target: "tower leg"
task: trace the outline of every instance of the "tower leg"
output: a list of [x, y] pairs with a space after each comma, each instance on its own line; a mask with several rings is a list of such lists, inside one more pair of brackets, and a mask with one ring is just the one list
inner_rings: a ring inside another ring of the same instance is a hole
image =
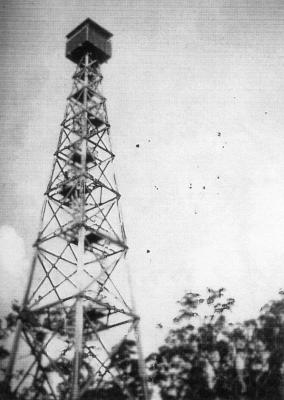
[[141, 341], [139, 327], [139, 321], [137, 321], [134, 328], [135, 330], [135, 334], [137, 346], [138, 356], [138, 360], [139, 374], [141, 381], [143, 393], [143, 399], [145, 400], [149, 400], [148, 386], [145, 371], [146, 371]]
[[[83, 302], [81, 296], [76, 299], [75, 312], [75, 333], [74, 337], [75, 345], [75, 350], [73, 370], [73, 377], [72, 400], [79, 400], [79, 390], [80, 392], [79, 383], [79, 374], [83, 348]], [[84, 250], [85, 230], [82, 226], [79, 233], [78, 254], [78, 269], [82, 270], [84, 265]]]
[[[77, 266], [77, 272], [81, 274], [84, 269], [85, 237], [85, 229], [83, 225], [84, 221], [85, 205], [85, 181], [86, 163], [87, 145], [86, 138], [88, 129], [87, 122], [87, 112], [84, 119], [83, 136], [81, 147], [81, 168], [80, 191], [80, 222], [82, 225], [79, 231], [78, 243]], [[83, 331], [84, 327], [83, 306], [83, 301], [81, 295], [79, 295], [76, 300], [75, 311], [75, 348], [73, 377], [72, 400], [76, 400], [79, 399], [80, 386], [79, 385], [79, 374], [83, 348]], [[86, 67], [88, 65], [89, 57], [87, 53], [85, 56], [85, 71], [84, 82], [87, 87], [88, 81], [88, 71]], [[87, 91], [85, 88], [84, 93], [84, 105], [86, 108], [87, 102]], [[81, 292], [82, 288], [79, 283], [79, 291]]]
[[[5, 384], [7, 387], [10, 386], [12, 377], [13, 377], [13, 372], [16, 360], [16, 356], [18, 351], [19, 343], [22, 330], [22, 324], [23, 326], [21, 319], [18, 319], [11, 354], [7, 368], [5, 378]], [[31, 266], [27, 285], [22, 304], [22, 310], [25, 309], [26, 305], [27, 305], [31, 287], [33, 279], [36, 263], [37, 255], [37, 250], [36, 250]]]

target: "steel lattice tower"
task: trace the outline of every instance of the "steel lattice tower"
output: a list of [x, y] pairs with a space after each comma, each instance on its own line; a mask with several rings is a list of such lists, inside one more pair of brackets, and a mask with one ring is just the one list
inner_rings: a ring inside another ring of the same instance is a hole
[[[29, 399], [59, 400], [75, 400], [83, 398], [87, 390], [94, 389], [94, 399], [100, 399], [100, 388], [113, 381], [127, 398], [147, 398], [147, 392], [143, 369], [143, 362], [137, 328], [139, 319], [126, 299], [129, 294], [125, 289], [128, 284], [125, 277], [126, 267], [125, 257], [127, 250], [126, 238], [119, 205], [120, 197], [112, 167], [114, 156], [111, 146], [109, 133], [110, 127], [107, 116], [106, 101], [100, 90], [102, 78], [99, 66], [111, 57], [110, 33], [88, 18], [67, 36], [66, 56], [77, 64], [71, 93], [67, 100], [67, 106], [54, 159], [51, 176], [46, 190], [38, 237], [34, 245], [35, 249], [28, 285], [19, 316], [12, 355], [7, 369], [7, 379], [16, 398], [29, 389]], [[139, 395], [134, 395], [127, 385], [127, 379], [121, 379], [120, 366], [116, 364], [116, 353], [128, 334], [133, 335], [137, 347], [142, 390]]]

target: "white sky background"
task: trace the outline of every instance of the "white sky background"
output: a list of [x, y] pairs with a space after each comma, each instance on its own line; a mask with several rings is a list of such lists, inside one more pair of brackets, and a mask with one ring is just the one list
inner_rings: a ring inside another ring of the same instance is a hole
[[[146, 354], [160, 344], [177, 311], [176, 302], [186, 290], [204, 291], [206, 286], [227, 288], [228, 296], [236, 297], [237, 303], [232, 318], [236, 320], [257, 316], [258, 310], [266, 301], [277, 297], [278, 290], [284, 286], [284, 66], [284, 4], [281, 0], [181, 1], [102, 1], [84, 0], [39, 1], [1, 0], [1, 17], [1, 132], [0, 261], [1, 265], [0, 298], [4, 312], [12, 298], [22, 295], [25, 272], [32, 253], [31, 246], [36, 237], [40, 212], [66, 104], [71, 88], [71, 76], [76, 66], [64, 57], [65, 35], [88, 16], [113, 33], [113, 58], [103, 67], [104, 85], [115, 155], [115, 168], [122, 197], [121, 201], [130, 250], [128, 259], [133, 273], [137, 306], [142, 319], [143, 342]], [[157, 329], [156, 324], [162, 322], [164, 330]]]

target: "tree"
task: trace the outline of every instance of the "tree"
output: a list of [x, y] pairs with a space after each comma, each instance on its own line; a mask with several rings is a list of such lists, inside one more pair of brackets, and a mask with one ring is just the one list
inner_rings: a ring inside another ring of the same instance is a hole
[[262, 308], [259, 316], [255, 319], [246, 320], [242, 323], [230, 324], [226, 321], [225, 312], [230, 311], [235, 301], [231, 298], [224, 299], [225, 289], [216, 290], [207, 289], [207, 295], [204, 299], [197, 293], [187, 292], [179, 302], [181, 307], [177, 316], [174, 320], [175, 327], [170, 330], [165, 340], [165, 344], [147, 358], [147, 362], [151, 375], [152, 383], [158, 386], [163, 400], [187, 399], [185, 400], [218, 399], [234, 400], [244, 399], [243, 393], [246, 400], [283, 400], [284, 393], [284, 290], [280, 293], [282, 297], [278, 300], [271, 301]]
[[[185, 399], [189, 400], [192, 399], [197, 400], [213, 398], [215, 394], [212, 388], [216, 386], [216, 375], [210, 362], [219, 366], [220, 362], [220, 353], [224, 359], [229, 350], [226, 342], [221, 340], [217, 340], [218, 335], [222, 332], [225, 323], [225, 319], [223, 315], [224, 311], [230, 311], [234, 303], [234, 299], [230, 298], [223, 300], [225, 289], [223, 288], [216, 290], [208, 288], [206, 298], [202, 298], [198, 293], [187, 292], [179, 302], [180, 308], [178, 315], [173, 321], [176, 327], [170, 331], [165, 340], [165, 345], [160, 347], [157, 353], [153, 353], [146, 359], [151, 375], [152, 383], [159, 385], [162, 400]], [[199, 311], [200, 307], [205, 305], [208, 311], [202, 316]]]

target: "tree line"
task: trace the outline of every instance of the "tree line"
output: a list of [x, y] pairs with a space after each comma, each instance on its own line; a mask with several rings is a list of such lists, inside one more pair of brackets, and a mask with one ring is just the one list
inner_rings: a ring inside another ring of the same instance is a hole
[[[158, 391], [162, 400], [282, 400], [284, 396], [284, 293], [280, 291], [280, 299], [271, 301], [262, 308], [259, 315], [254, 319], [246, 320], [241, 323], [229, 323], [226, 315], [233, 310], [235, 299], [226, 296], [225, 288], [216, 290], [208, 288], [205, 296], [192, 292], [186, 292], [179, 302], [179, 311], [162, 345], [157, 351], [147, 356], [145, 361], [149, 395], [155, 390]], [[102, 382], [98, 389], [88, 389], [84, 394], [82, 400], [91, 400], [95, 398], [106, 400], [142, 399], [143, 398], [135, 340], [125, 339], [111, 355], [110, 364], [116, 371], [114, 378]], [[15, 303], [12, 312], [0, 321], [0, 361], [2, 365], [0, 372], [3, 376], [5, 372], [5, 362], [10, 354], [4, 344], [15, 329], [19, 307]], [[64, 329], [63, 315], [56, 308], [48, 318], [43, 319], [41, 325], [45, 329], [39, 330], [37, 321], [30, 321], [31, 329], [35, 330], [34, 338], [40, 343], [45, 340], [44, 331], [56, 325], [59, 332]], [[64, 355], [56, 365], [46, 366], [46, 373], [57, 367], [67, 378], [65, 384], [59, 382], [57, 390], [62, 400], [66, 399], [73, 364]], [[18, 400], [48, 400], [47, 392], [42, 383], [43, 375], [39, 373], [36, 382], [30, 387], [26, 387], [19, 396]], [[94, 310], [88, 310], [93, 320], [99, 322], [100, 315]], [[4, 395], [5, 387], [0, 388], [4, 400], [12, 399], [8, 392]], [[81, 383], [89, 378], [87, 363], [86, 374]], [[125, 383], [126, 392], [119, 382]]]

